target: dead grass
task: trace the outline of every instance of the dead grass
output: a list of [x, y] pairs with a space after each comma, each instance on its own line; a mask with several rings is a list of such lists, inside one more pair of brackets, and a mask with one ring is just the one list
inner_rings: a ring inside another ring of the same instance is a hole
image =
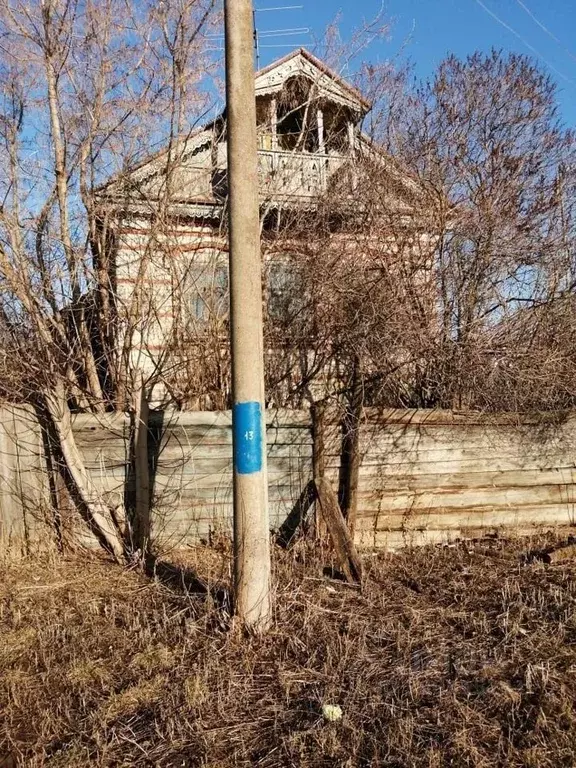
[[[109, 766], [315, 766], [538, 766], [574, 766], [576, 762], [576, 564], [548, 565], [522, 557], [536, 543], [524, 540], [428, 549], [369, 559], [363, 592], [322, 575], [322, 565], [309, 549], [275, 554], [277, 592], [275, 626], [265, 638], [244, 638], [229, 629], [227, 615], [211, 597], [190, 595], [102, 561], [39, 561], [2, 565], [0, 579], [0, 766]], [[225, 573], [229, 552], [197, 549], [181, 565], [191, 565], [211, 583]], [[341, 705], [344, 717], [332, 724], [322, 719], [321, 708], [324, 703]]]

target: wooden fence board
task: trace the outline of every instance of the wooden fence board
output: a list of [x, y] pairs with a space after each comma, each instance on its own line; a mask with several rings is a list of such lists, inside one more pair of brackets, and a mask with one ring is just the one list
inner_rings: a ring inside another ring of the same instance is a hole
[[[551, 418], [486, 417], [482, 415], [435, 411], [368, 411], [360, 435], [362, 459], [359, 475], [359, 501], [356, 540], [360, 547], [395, 547], [455, 538], [501, 528], [529, 532], [536, 526], [571, 526], [576, 520], [576, 418], [572, 414]], [[153, 508], [152, 531], [160, 540], [174, 544], [209, 537], [212, 531], [231, 530], [232, 498], [232, 436], [230, 412], [166, 413], [150, 413], [149, 458]], [[40, 429], [32, 410], [5, 408], [0, 412], [0, 535], [41, 534], [39, 508], [49, 507], [48, 477]], [[267, 426], [270, 515], [271, 527], [279, 528], [312, 475], [312, 436], [310, 418], [306, 412], [271, 411], [266, 414]], [[77, 443], [96, 486], [113, 503], [122, 504], [130, 464], [130, 418], [123, 414], [77, 414], [72, 421]], [[339, 459], [338, 446], [339, 428], [332, 426], [326, 446], [326, 475], [335, 490], [338, 482]]]

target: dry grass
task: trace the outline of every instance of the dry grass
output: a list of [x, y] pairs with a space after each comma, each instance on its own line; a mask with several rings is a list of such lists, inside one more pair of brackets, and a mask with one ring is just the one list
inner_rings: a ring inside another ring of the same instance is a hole
[[[321, 565], [310, 550], [276, 554], [277, 607], [274, 628], [265, 638], [244, 638], [228, 628], [227, 616], [214, 600], [188, 594], [101, 561], [28, 562], [2, 565], [0, 599], [0, 765], [45, 766], [303, 766], [574, 766], [576, 762], [576, 566], [523, 562], [522, 555], [535, 543], [526, 541], [425, 549], [371, 559], [363, 592], [323, 576]], [[197, 550], [187, 559], [205, 578], [217, 579], [229, 553]], [[327, 723], [320, 714], [323, 703], [340, 704], [345, 715], [339, 723]]]

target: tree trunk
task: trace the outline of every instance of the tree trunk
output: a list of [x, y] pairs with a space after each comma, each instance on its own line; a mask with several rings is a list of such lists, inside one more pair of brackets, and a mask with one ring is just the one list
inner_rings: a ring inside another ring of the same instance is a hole
[[362, 416], [364, 396], [364, 391], [359, 359], [355, 358], [350, 403], [343, 420], [343, 429], [338, 497], [341, 510], [349, 529], [351, 536], [354, 535], [358, 504], [359, 484], [359, 473], [361, 461], [360, 448], [360, 427]]
[[[312, 405], [311, 411], [312, 423], [313, 449], [313, 480], [317, 487], [320, 480], [324, 479], [325, 475], [326, 455], [325, 437], [326, 435], [326, 407], [324, 402], [317, 402]], [[326, 525], [320, 511], [319, 503], [316, 496], [315, 533], [316, 539], [322, 539], [326, 532]]]
[[55, 431], [64, 460], [77, 497], [88, 517], [89, 523], [96, 534], [113, 556], [117, 562], [122, 562], [124, 558], [124, 546], [121, 535], [110, 508], [105, 504], [93, 483], [85, 467], [82, 457], [77, 447], [72, 428], [71, 416], [67, 401], [65, 388], [62, 382], [58, 382], [52, 391], [45, 393], [46, 406], [54, 427]]
[[149, 548], [150, 536], [150, 493], [148, 451], [148, 427], [149, 409], [143, 380], [142, 372], [137, 370], [134, 392], [134, 425], [133, 436], [134, 458], [135, 492], [135, 503], [133, 527], [133, 547], [139, 550], [143, 561]]
[[315, 482], [319, 505], [323, 517], [331, 537], [339, 564], [348, 582], [361, 582], [363, 573], [362, 562], [357, 552], [351, 535], [346, 526], [335, 492], [326, 478], [322, 478]]

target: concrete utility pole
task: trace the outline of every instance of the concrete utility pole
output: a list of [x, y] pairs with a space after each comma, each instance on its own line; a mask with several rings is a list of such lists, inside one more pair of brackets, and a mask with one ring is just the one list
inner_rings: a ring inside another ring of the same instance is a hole
[[263, 334], [256, 119], [253, 54], [253, 17], [252, 0], [225, 0], [225, 28], [229, 217], [229, 244], [233, 405], [234, 503], [235, 599], [237, 615], [246, 627], [261, 631], [268, 627], [271, 617], [270, 588], [270, 554], [267, 487], [264, 395]]

